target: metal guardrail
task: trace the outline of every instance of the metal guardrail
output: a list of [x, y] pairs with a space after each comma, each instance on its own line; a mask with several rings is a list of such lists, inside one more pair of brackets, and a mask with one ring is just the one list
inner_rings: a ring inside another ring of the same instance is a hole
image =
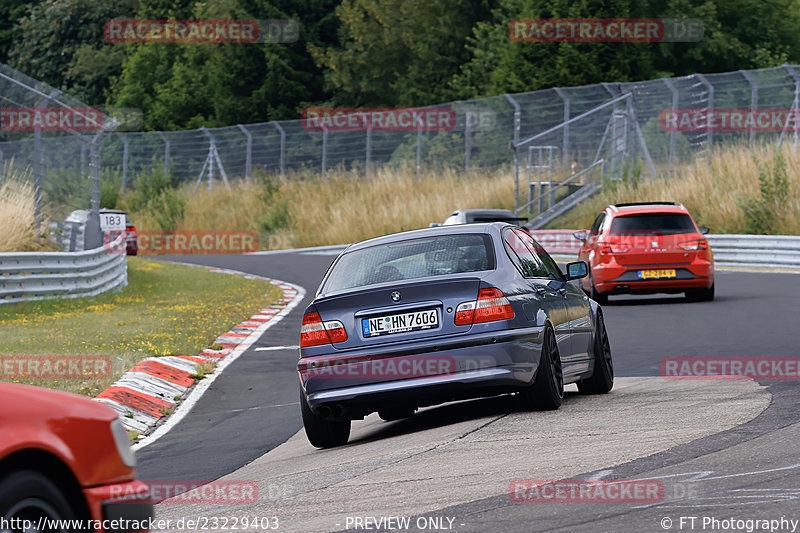
[[715, 263], [728, 266], [786, 267], [793, 268], [800, 268], [800, 236], [737, 235], [733, 234], [706, 235], [714, 254]]
[[[768, 268], [800, 268], [800, 236], [739, 235], [735, 234], [710, 234], [706, 237], [713, 252], [715, 263], [720, 266], [761, 267]], [[572, 233], [580, 230], [530, 230], [536, 240], [551, 254], [561, 256], [570, 256], [577, 255], [581, 242], [573, 238]]]
[[124, 233], [104, 247], [78, 252], [34, 252], [0, 253], [0, 304], [16, 302], [60, 298], [73, 298], [97, 295], [110, 290], [125, 287], [127, 282], [126, 242]]

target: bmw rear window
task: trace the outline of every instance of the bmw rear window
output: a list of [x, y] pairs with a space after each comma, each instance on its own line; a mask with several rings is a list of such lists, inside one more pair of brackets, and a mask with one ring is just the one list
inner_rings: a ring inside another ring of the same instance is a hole
[[323, 288], [324, 294], [364, 286], [394, 281], [407, 280], [436, 276], [493, 270], [496, 266], [490, 236], [483, 234], [456, 234], [454, 235], [443, 235], [392, 242], [360, 249], [344, 254], [333, 266]]
[[686, 214], [674, 213], [651, 213], [634, 215], [618, 216], [613, 219], [610, 230], [610, 235], [624, 236], [647, 235], [670, 235], [697, 232], [696, 228], [690, 216]]

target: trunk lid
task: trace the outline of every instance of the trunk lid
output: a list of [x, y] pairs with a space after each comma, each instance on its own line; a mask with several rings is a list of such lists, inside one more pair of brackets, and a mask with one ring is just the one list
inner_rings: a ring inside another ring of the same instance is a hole
[[[314, 302], [323, 321], [339, 320], [343, 325], [348, 335], [347, 341], [332, 345], [335, 349], [341, 350], [438, 337], [468, 332], [472, 326], [456, 326], [454, 321], [455, 311], [460, 303], [477, 300], [481, 279], [477, 277], [459, 277], [454, 279], [418, 280], [403, 282], [392, 282], [322, 298]], [[435, 312], [436, 323], [431, 322]]]

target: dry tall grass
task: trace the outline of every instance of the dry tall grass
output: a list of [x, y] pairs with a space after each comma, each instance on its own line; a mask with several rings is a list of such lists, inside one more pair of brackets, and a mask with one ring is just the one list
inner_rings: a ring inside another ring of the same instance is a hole
[[32, 185], [25, 174], [14, 169], [9, 161], [4, 166], [0, 175], [0, 252], [25, 251], [39, 250], [34, 222], [34, 193]]
[[[713, 153], [710, 161], [699, 161], [677, 168], [673, 177], [658, 179], [643, 178], [636, 188], [629, 183], [621, 184], [614, 189], [605, 190], [589, 200], [555, 223], [558, 227], [573, 228], [588, 228], [599, 211], [609, 204], [627, 202], [652, 201], [673, 201], [683, 203], [690, 211], [698, 224], [709, 227], [715, 233], [742, 233], [746, 224], [744, 214], [736, 199], [756, 198], [760, 196], [757, 161], [762, 165], [772, 169], [778, 150], [777, 145], [758, 145], [752, 151], [746, 146], [731, 146], [720, 148]], [[777, 234], [800, 234], [800, 153], [795, 152], [790, 142], [781, 147], [786, 163], [790, 194], [783, 212], [778, 213]]]
[[[388, 233], [425, 227], [431, 222], [442, 222], [454, 209], [478, 207], [506, 208], [513, 207], [513, 184], [508, 171], [489, 174], [466, 175], [460, 172], [446, 171], [417, 178], [415, 171], [408, 169], [399, 170], [380, 169], [368, 180], [349, 172], [332, 172], [324, 179], [293, 175], [280, 182], [234, 185], [231, 192], [220, 186], [211, 191], [199, 190], [193, 195], [191, 186], [181, 187], [179, 192], [186, 202], [184, 217], [177, 230], [248, 230], [260, 232], [261, 247], [274, 249], [291, 247], [349, 243]], [[152, 214], [132, 212], [131, 217], [139, 230], [160, 230]]]
[[[351, 172], [332, 172], [325, 179], [298, 174], [281, 181], [255, 180], [254, 184], [237, 183], [230, 193], [220, 185], [210, 193], [203, 188], [193, 195], [190, 184], [178, 190], [185, 203], [184, 215], [178, 226], [178, 230], [246, 230], [259, 232], [261, 249], [270, 249], [348, 243], [388, 233], [424, 227], [431, 222], [444, 220], [454, 209], [479, 207], [492, 208], [513, 208], [513, 181], [511, 168], [492, 173], [445, 171], [417, 178], [413, 168], [393, 169], [378, 169], [370, 179]], [[711, 163], [700, 161], [678, 167], [671, 177], [657, 179], [643, 178], [636, 187], [627, 182], [610, 187], [554, 223], [554, 227], [587, 228], [598, 212], [609, 203], [641, 201], [676, 201], [687, 206], [699, 224], [707, 226], [717, 233], [741, 233], [747, 222], [736, 200], [759, 197], [758, 169], [754, 157], [763, 165], [772, 167], [778, 150], [775, 145], [763, 145], [752, 151], [745, 147], [725, 147], [714, 152]], [[790, 197], [783, 212], [779, 214], [778, 233], [800, 235], [800, 156], [788, 145], [783, 148], [789, 177]], [[141, 230], [160, 230], [156, 221], [148, 212], [130, 212], [135, 224]]]

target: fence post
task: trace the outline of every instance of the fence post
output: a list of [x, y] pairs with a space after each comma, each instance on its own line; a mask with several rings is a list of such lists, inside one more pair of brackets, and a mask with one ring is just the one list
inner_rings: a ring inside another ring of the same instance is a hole
[[365, 123], [366, 132], [365, 161], [365, 172], [366, 178], [370, 176], [371, 155], [372, 143], [372, 120], [366, 118], [366, 114], [363, 115]]
[[[663, 81], [671, 91], [672, 95], [672, 108], [676, 113], [679, 103], [679, 92], [669, 78], [662, 78]], [[673, 168], [676, 146], [676, 131], [670, 131], [669, 158], [669, 172], [672, 172]]]
[[642, 132], [640, 127], [638, 121], [633, 100], [633, 92], [627, 92], [629, 97], [627, 103], [628, 114], [630, 115], [634, 127], [644, 155], [644, 157], [651, 171], [653, 178], [657, 177], [656, 171]]
[[[562, 136], [562, 170], [567, 169], [569, 164], [568, 149], [569, 151], [569, 124], [567, 124], [563, 127]], [[563, 89], [556, 87], [554, 90], [562, 100], [564, 109], [563, 118], [563, 122], [567, 123], [570, 118], [570, 98], [564, 93]]]
[[165, 146], [164, 151], [164, 176], [166, 180], [169, 175], [169, 170], [170, 148], [170, 142], [163, 133], [164, 132], [157, 132], [159, 137], [164, 143]]
[[[739, 73], [749, 82], [751, 89], [751, 112], [754, 116], [756, 111], [757, 106], [758, 94], [758, 87], [755, 82], [750, 73], [744, 70], [739, 70]], [[751, 125], [750, 129], [749, 146], [751, 150], [754, 146], [755, 138], [755, 130]]]
[[[714, 108], [714, 87], [706, 78], [702, 73], [694, 74], [706, 88], [708, 91], [708, 109], [710, 113]], [[711, 121], [707, 119], [707, 132], [709, 155], [709, 164], [710, 162], [710, 154], [713, 149], [713, 131], [711, 127]]]
[[128, 164], [129, 154], [129, 140], [125, 136], [121, 134], [117, 134], [120, 139], [122, 140], [123, 144], [122, 174], [122, 192], [126, 191], [127, 185]]
[[417, 123], [417, 138], [416, 161], [416, 175], [418, 180], [421, 176], [421, 164], [422, 142], [422, 129], [423, 125], [422, 118], [418, 116]]
[[514, 154], [514, 173], [515, 185], [514, 202], [515, 214], [517, 214], [519, 198], [519, 166], [517, 146], [519, 142], [520, 132], [521, 112], [519, 104], [512, 98], [510, 94], [507, 93], [504, 95], [514, 108], [514, 117], [513, 136], [512, 147]]
[[[795, 120], [793, 130], [793, 145], [795, 152], [797, 152], [798, 144], [798, 117], [798, 109], [800, 106], [800, 78], [792, 65], [785, 63], [784, 65], [788, 71], [790, 76], [793, 78], [795, 86], [795, 94], [792, 106], [791, 114], [794, 115]], [[782, 143], [784, 135], [789, 123], [789, 119], [787, 115], [786, 123], [780, 137], [780, 143]]]
[[465, 170], [469, 170], [471, 165], [471, 112], [467, 109], [464, 108], [462, 100], [454, 102], [465, 115], [465, 153], [464, 166]]
[[[33, 163], [34, 183], [34, 222], [37, 236], [40, 235], [41, 217], [41, 203], [42, 171], [44, 154], [42, 150], [41, 135], [41, 128], [37, 125], [34, 130], [34, 159]], [[37, 103], [36, 107], [40, 108], [45, 104], [63, 92], [56, 89]]]
[[327, 159], [327, 151], [328, 131], [327, 127], [323, 127], [322, 142], [322, 157], [321, 163], [322, 177], [324, 178], [326, 177]]
[[279, 132], [280, 136], [280, 150], [279, 161], [280, 177], [283, 178], [285, 177], [285, 147], [286, 135], [284, 130], [280, 124], [274, 121], [273, 124]]
[[237, 123], [238, 128], [245, 134], [247, 140], [246, 149], [245, 177], [245, 180], [248, 184], [251, 180], [252, 152], [252, 137], [251, 133], [247, 130], [245, 126]]

